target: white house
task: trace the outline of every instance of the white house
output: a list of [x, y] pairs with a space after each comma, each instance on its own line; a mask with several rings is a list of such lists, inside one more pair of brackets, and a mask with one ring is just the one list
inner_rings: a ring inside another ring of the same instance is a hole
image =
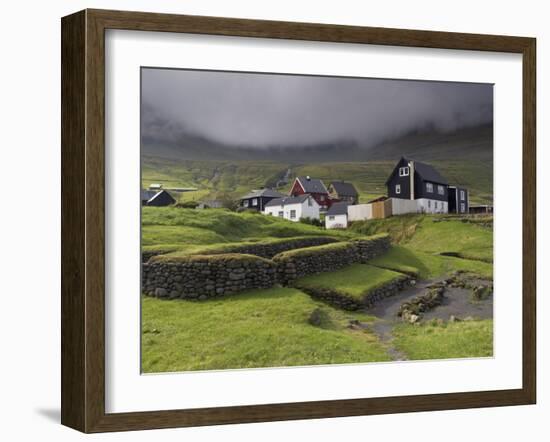
[[313, 197], [307, 194], [303, 194], [295, 197], [290, 197], [276, 198], [270, 201], [265, 205], [263, 213], [267, 215], [276, 216], [296, 222], [303, 218], [320, 219], [320, 207]]
[[325, 225], [326, 229], [347, 228], [348, 222], [348, 206], [350, 206], [349, 202], [337, 202], [333, 203], [326, 213], [325, 220]]

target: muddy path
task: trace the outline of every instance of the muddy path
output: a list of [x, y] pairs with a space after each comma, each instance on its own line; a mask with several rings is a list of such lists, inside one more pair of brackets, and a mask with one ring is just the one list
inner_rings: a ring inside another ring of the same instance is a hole
[[[368, 328], [377, 335], [381, 342], [386, 345], [388, 353], [393, 360], [407, 360], [406, 356], [392, 345], [393, 338], [392, 329], [403, 321], [397, 314], [401, 305], [415, 297], [423, 294], [430, 285], [442, 281], [442, 279], [433, 279], [418, 282], [415, 286], [410, 287], [391, 297], [382, 300], [363, 312], [377, 318], [376, 322], [369, 324]], [[446, 322], [451, 316], [462, 319], [466, 318], [489, 319], [493, 317], [493, 295], [481, 301], [472, 301], [472, 289], [453, 287], [447, 287], [442, 304], [424, 313], [421, 321], [428, 321], [434, 319], [440, 319]]]

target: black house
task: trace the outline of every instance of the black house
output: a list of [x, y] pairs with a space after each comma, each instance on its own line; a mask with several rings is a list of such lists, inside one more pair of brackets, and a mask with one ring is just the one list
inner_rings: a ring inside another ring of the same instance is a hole
[[[427, 203], [427, 209], [432, 208], [431, 202], [441, 202], [448, 203], [448, 181], [431, 165], [402, 157], [397, 164], [386, 182], [388, 193], [388, 197], [393, 198], [416, 200], [425, 199]], [[435, 205], [436, 210], [438, 205]]]
[[461, 187], [449, 186], [448, 189], [448, 200], [449, 204], [448, 209], [449, 213], [468, 214], [470, 209], [469, 204], [468, 192], [467, 189]]
[[254, 190], [240, 198], [240, 207], [254, 210], [263, 211], [266, 204], [272, 200], [276, 198], [282, 198], [287, 196], [272, 189], [266, 188], [258, 190]]
[[172, 205], [177, 201], [165, 190], [159, 190], [161, 191], [153, 190], [141, 190], [141, 199], [142, 205], [159, 207]]

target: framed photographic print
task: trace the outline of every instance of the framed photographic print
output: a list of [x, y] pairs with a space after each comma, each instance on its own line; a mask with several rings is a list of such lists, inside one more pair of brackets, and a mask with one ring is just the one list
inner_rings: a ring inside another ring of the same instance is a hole
[[97, 432], [530, 404], [536, 399], [535, 248], [535, 40], [531, 38], [96, 10], [85, 10], [62, 19], [62, 423], [85, 432]]

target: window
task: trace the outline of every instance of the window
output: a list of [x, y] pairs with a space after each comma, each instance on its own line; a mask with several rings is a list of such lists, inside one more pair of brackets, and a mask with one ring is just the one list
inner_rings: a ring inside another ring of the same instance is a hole
[[465, 213], [466, 209], [465, 211], [465, 203], [461, 203], [460, 205], [460, 209], [461, 213]]
[[249, 200], [244, 200], [243, 203], [243, 207], [245, 207], [245, 208], [249, 206]]
[[252, 200], [252, 206], [257, 206], [258, 202], [258, 200], [259, 199], [255, 198], [253, 199]]
[[320, 201], [325, 201], [325, 196], [323, 195], [320, 196]]
[[444, 195], [444, 187], [440, 185], [438, 185], [438, 194], [443, 195]]
[[279, 217], [283, 217], [284, 216], [284, 212], [283, 211], [279, 211], [278, 214]]
[[396, 194], [400, 194], [401, 192], [401, 188], [400, 184], [397, 184], [395, 187], [395, 192]]
[[308, 206], [311, 207], [312, 207], [313, 203], [312, 205], [312, 198], [310, 197], [308, 197]]
[[460, 198], [461, 200], [465, 200], [465, 192], [466, 191], [462, 190], [460, 192]]
[[428, 208], [431, 208], [431, 200], [429, 200], [427, 201], [428, 205]]
[[296, 217], [296, 210], [290, 210], [290, 219], [295, 219]]
[[431, 183], [426, 183], [426, 191], [430, 193], [433, 193], [433, 184]]
[[409, 167], [400, 167], [399, 170], [399, 175], [400, 177], [405, 176], [409, 176]]
[[334, 215], [330, 215], [329, 218], [329, 220], [333, 221], [334, 219], [335, 221], [335, 216]]
[[434, 205], [435, 209], [439, 208], [438, 207], [438, 202], [436, 201], [435, 200]]

